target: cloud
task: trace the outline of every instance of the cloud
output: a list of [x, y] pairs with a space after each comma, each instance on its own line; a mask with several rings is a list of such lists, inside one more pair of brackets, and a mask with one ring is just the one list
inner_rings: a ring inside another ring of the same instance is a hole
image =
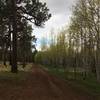
[[33, 32], [33, 34], [35, 34], [38, 40], [37, 41], [37, 48], [40, 49], [40, 44], [42, 37], [46, 37], [48, 39], [49, 38], [49, 34], [52, 29], [54, 28], [56, 30], [65, 25], [69, 23], [70, 19], [70, 17], [72, 14], [71, 9], [73, 4], [74, 5], [76, 1], [77, 0], [41, 0], [44, 1], [48, 4], [47, 5], [50, 10], [50, 12], [52, 15], [51, 19], [46, 22], [44, 28], [35, 28]]
[[69, 11], [70, 9], [76, 0], [46, 0], [47, 4], [50, 9], [50, 11], [54, 14], [56, 14], [61, 13], [59, 14], [64, 13], [70, 12]]

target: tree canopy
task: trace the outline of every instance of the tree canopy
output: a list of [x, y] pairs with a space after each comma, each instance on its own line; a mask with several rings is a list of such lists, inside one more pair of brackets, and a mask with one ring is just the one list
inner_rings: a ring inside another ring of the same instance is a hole
[[[32, 32], [31, 25], [28, 25], [29, 21], [30, 22], [36, 26], [41, 27], [42, 27], [47, 20], [51, 17], [51, 14], [49, 14], [49, 10], [46, 5], [46, 3], [41, 2], [38, 0], [0, 0], [0, 20], [1, 26], [0, 24], [1, 32], [1, 37], [5, 37], [4, 34], [6, 34], [8, 36], [11, 49], [11, 54], [10, 52], [12, 61], [12, 67], [11, 71], [13, 72], [17, 72], [18, 71], [17, 68], [17, 61], [18, 61], [17, 59], [18, 41], [21, 40], [20, 43], [21, 44], [22, 40], [26, 46], [26, 42], [27, 40], [27, 44], [30, 39], [31, 41]], [[34, 40], [35, 40], [34, 36], [33, 39]], [[28, 45], [27, 48], [28, 50]]]

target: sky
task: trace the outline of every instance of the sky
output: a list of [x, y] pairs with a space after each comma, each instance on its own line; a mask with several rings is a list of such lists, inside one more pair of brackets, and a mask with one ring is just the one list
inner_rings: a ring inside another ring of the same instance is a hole
[[45, 24], [44, 28], [36, 28], [35, 26], [33, 33], [36, 37], [37, 38], [37, 42], [36, 47], [39, 51], [40, 49], [41, 41], [43, 38], [47, 38], [46, 39], [50, 36], [48, 34], [50, 33], [52, 29], [55, 30], [57, 30], [65, 26], [69, 26], [68, 25], [70, 21], [70, 18], [72, 14], [72, 7], [76, 2], [76, 0], [40, 0], [45, 2], [47, 3], [47, 7], [51, 10], [49, 11], [52, 15], [52, 16]]

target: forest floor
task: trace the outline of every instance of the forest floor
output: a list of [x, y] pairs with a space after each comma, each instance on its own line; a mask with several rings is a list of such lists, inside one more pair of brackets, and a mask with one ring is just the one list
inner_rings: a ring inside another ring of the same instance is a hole
[[85, 92], [80, 90], [80, 89], [73, 87], [65, 81], [58, 77], [50, 74], [46, 71], [40, 67], [34, 64], [30, 72], [19, 72], [18, 75], [13, 76], [11, 75], [7, 75], [10, 77], [5, 76], [5, 77], [0, 74], [0, 100], [100, 100]]

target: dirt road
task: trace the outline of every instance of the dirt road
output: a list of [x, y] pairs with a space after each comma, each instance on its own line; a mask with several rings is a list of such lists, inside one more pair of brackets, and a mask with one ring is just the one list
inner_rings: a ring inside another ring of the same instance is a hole
[[6, 84], [8, 85], [4, 85], [4, 87], [1, 87], [2, 81], [0, 84], [0, 100], [96, 100], [93, 97], [88, 95], [88, 94], [78, 90], [76, 90], [73, 88], [68, 84], [64, 81], [52, 75], [49, 75], [46, 71], [35, 65], [34, 64], [32, 70], [29, 74], [26, 80], [22, 81], [21, 83], [17, 83], [12, 81], [8, 81], [10, 82]]

